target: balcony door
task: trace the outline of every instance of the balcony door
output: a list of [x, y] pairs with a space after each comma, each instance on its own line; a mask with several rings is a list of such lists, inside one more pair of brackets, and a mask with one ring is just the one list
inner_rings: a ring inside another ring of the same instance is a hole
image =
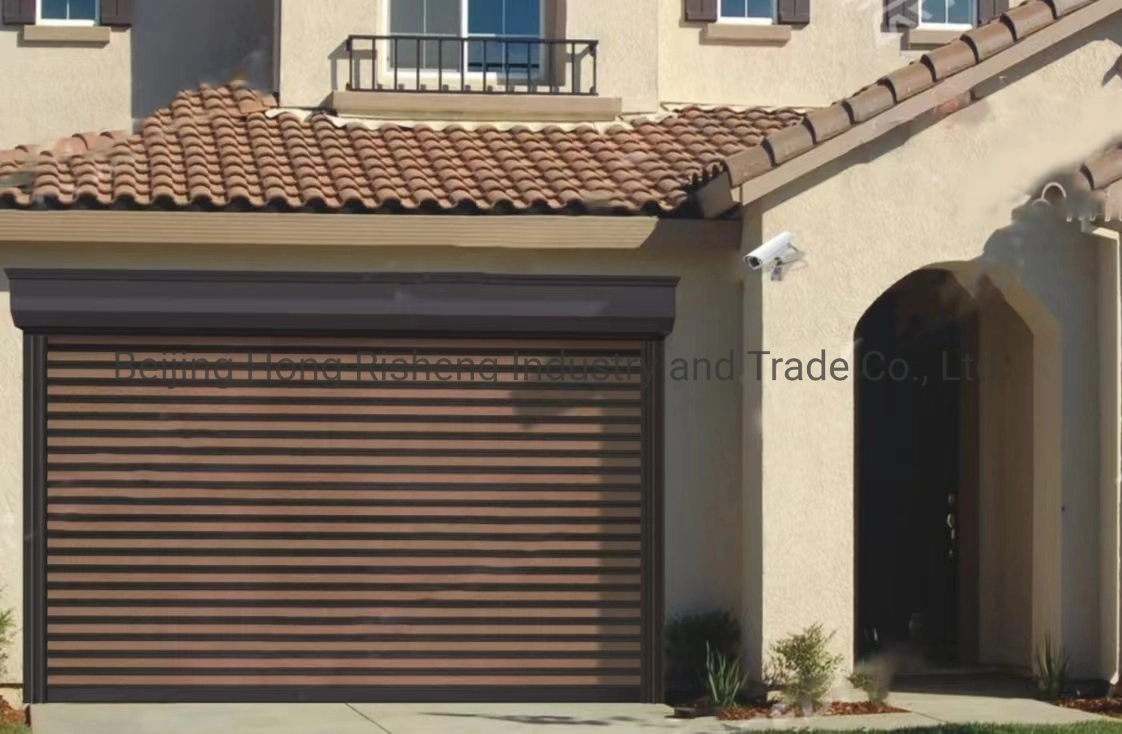
[[457, 76], [466, 72], [466, 76], [508, 81], [529, 81], [540, 77], [542, 54], [540, 41], [543, 35], [543, 0], [390, 0], [389, 30], [392, 36], [389, 58], [391, 69], [415, 71], [419, 69], [427, 75]]

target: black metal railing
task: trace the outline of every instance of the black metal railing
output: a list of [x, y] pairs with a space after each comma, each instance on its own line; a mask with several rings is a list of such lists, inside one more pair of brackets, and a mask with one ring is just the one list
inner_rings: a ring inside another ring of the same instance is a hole
[[347, 89], [356, 91], [559, 94], [580, 95], [597, 95], [597, 40], [569, 40], [508, 36], [383, 35], [350, 35], [345, 46], [350, 65]]

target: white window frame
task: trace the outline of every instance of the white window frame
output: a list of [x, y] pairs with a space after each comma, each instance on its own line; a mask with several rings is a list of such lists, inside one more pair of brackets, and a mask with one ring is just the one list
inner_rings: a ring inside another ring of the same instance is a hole
[[765, 25], [774, 25], [777, 21], [777, 4], [778, 0], [770, 0], [771, 10], [770, 17], [751, 17], [727, 16], [722, 13], [723, 2], [718, 0], [718, 22], [722, 24]]
[[[443, 79], [447, 83], [456, 83], [462, 77], [466, 80], [483, 80], [483, 72], [468, 71], [463, 73], [453, 70], [444, 70], [442, 75], [438, 70], [421, 68], [420, 78], [424, 80]], [[469, 4], [471, 0], [459, 0], [461, 20], [459, 32], [460, 37], [485, 40], [496, 36], [480, 35], [469, 36]], [[530, 40], [544, 40], [548, 20], [546, 14], [547, 7], [546, 0], [538, 0], [540, 24], [537, 37], [526, 37]], [[393, 0], [387, 0], [384, 6], [383, 23], [383, 35], [392, 36], [392, 16]], [[394, 70], [391, 47], [385, 54], [381, 70], [382, 74], [388, 76], [388, 81], [392, 84]], [[407, 67], [403, 66], [398, 68], [398, 74], [404, 79], [411, 77], [415, 79], [417, 74], [416, 67]], [[497, 70], [487, 72], [486, 79], [500, 81], [505, 77]], [[461, 68], [466, 69], [468, 65], [466, 57], [460, 60]], [[524, 80], [533, 83], [539, 79]]]
[[[968, 0], [971, 5], [972, 22], [967, 24], [926, 21], [924, 19], [923, 6], [929, 0], [917, 0], [918, 20], [918, 26], [921, 28], [935, 30], [970, 30], [976, 26], [978, 14], [978, 0]], [[948, 0], [941, 0], [945, 2]]]
[[94, 26], [99, 25], [100, 19], [100, 3], [95, 1], [94, 5], [95, 11], [93, 19], [65, 19], [43, 18], [43, 0], [36, 0], [36, 25], [43, 25], [70, 26]]

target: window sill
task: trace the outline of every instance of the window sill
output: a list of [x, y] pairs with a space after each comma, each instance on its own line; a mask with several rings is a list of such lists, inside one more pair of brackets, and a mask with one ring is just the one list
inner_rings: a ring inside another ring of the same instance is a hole
[[904, 46], [909, 49], [932, 48], [947, 44], [958, 39], [968, 30], [946, 29], [936, 29], [914, 28], [906, 31], [904, 37]]
[[80, 45], [107, 45], [111, 38], [111, 29], [106, 26], [33, 25], [23, 26], [22, 39], [23, 43], [38, 43]]
[[792, 28], [788, 25], [766, 24], [730, 23], [710, 23], [705, 26], [703, 33], [703, 40], [708, 42], [721, 43], [739, 43], [769, 45], [784, 45], [792, 38]]
[[456, 121], [499, 122], [535, 121], [546, 122], [589, 122], [614, 120], [622, 112], [622, 101], [618, 98], [564, 94], [546, 95], [487, 93], [470, 94], [433, 92], [429, 93], [374, 91], [340, 91], [333, 92], [330, 104], [339, 114], [394, 119]]

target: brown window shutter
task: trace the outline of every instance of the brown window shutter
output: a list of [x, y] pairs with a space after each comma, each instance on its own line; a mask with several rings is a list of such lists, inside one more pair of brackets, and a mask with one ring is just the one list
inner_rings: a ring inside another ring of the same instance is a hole
[[979, 0], [978, 7], [978, 25], [984, 24], [998, 17], [1004, 13], [1009, 9], [1009, 0]]
[[719, 15], [718, 0], [685, 0], [685, 20], [692, 22], [717, 22]]
[[133, 0], [100, 0], [99, 16], [101, 25], [119, 27], [131, 27], [133, 23]]
[[0, 6], [0, 20], [7, 25], [34, 25], [36, 18], [36, 0], [2, 0], [2, 6]]
[[778, 23], [789, 25], [802, 25], [809, 24], [810, 20], [810, 0], [779, 0], [778, 7]]
[[919, 22], [919, 5], [918, 0], [885, 0], [884, 25], [884, 31], [898, 32], [917, 27]]

